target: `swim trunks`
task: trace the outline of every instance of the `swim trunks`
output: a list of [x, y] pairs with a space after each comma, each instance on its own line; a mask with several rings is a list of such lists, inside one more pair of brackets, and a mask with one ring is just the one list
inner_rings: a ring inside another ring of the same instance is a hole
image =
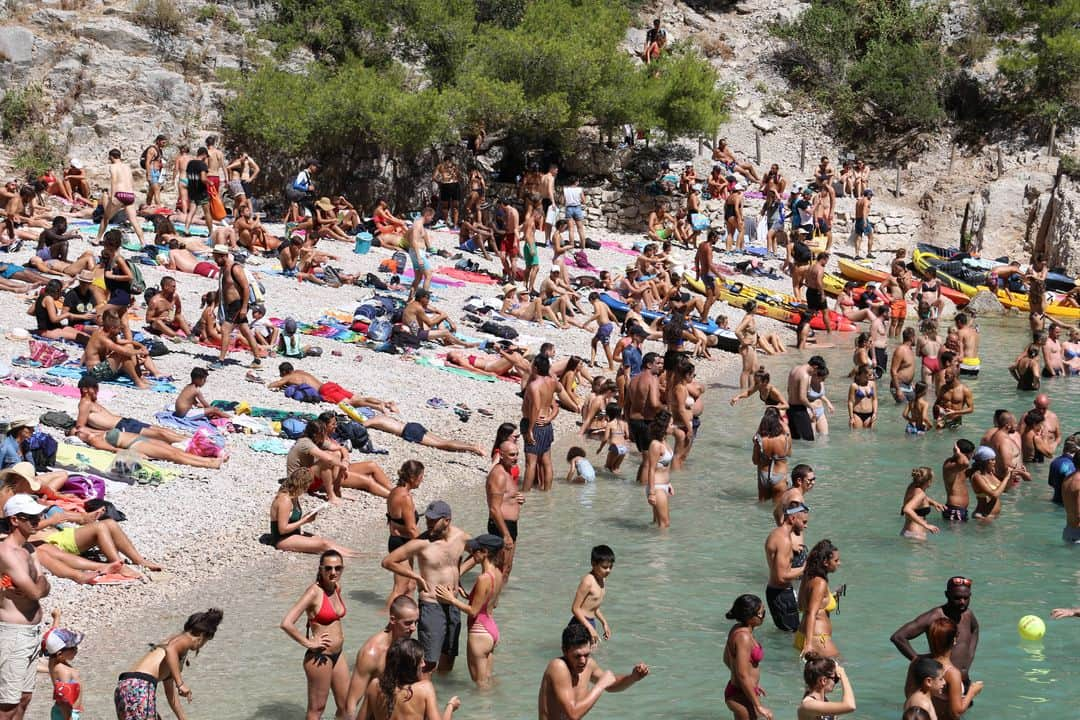
[[[504, 520], [508, 531], [512, 540], [516, 542], [518, 535], [518, 521], [505, 519]], [[501, 536], [501, 532], [493, 519], [489, 518], [487, 526], [487, 529], [490, 534]]]
[[857, 235], [866, 236], [872, 234], [873, 230], [872, 224], [865, 218], [855, 218], [855, 232]]
[[332, 382], [327, 382], [322, 384], [319, 390], [320, 397], [326, 402], [337, 404], [353, 397], [353, 393]]
[[811, 441], [815, 440], [812, 422], [807, 407], [803, 405], [790, 405], [787, 412], [792, 439], [806, 440]]
[[648, 450], [651, 440], [649, 436], [649, 420], [641, 419], [628, 419], [628, 424], [630, 437], [639, 452], [644, 453]]
[[439, 200], [445, 202], [452, 201], [456, 201], [460, 199], [460, 183], [438, 183], [439, 193]]
[[890, 318], [896, 320], [901, 320], [907, 317], [907, 302], [903, 299], [894, 299], [890, 305]]
[[949, 522], [967, 522], [968, 518], [968, 509], [964, 507], [959, 507], [948, 505], [941, 511], [943, 520]]
[[961, 360], [959, 373], [960, 375], [977, 376], [979, 373], [981, 365], [981, 360], [978, 358], [964, 358]]
[[20, 702], [22, 694], [33, 692], [35, 684], [38, 658], [41, 652], [41, 638], [42, 626], [38, 624], [26, 625], [0, 622], [0, 704], [15, 706]]
[[914, 389], [910, 383], [899, 383], [897, 387], [897, 392], [908, 402], [914, 401], [915, 396]]
[[151, 168], [149, 172], [149, 183], [156, 185], [162, 185], [162, 169], [157, 169]]
[[126, 207], [132, 205], [135, 200], [135, 195], [130, 192], [119, 191], [114, 193], [114, 197], [118, 202]]
[[828, 310], [827, 301], [822, 290], [815, 288], [806, 288], [806, 299], [808, 308], [812, 311], [821, 310]]
[[593, 341], [597, 342], [603, 345], [607, 345], [614, 329], [614, 324], [610, 322], [600, 325], [596, 333], [593, 338]]
[[11, 279], [18, 273], [24, 269], [23, 267], [13, 263], [8, 263], [6, 264], [0, 264], [0, 275], [5, 279]]
[[413, 443], [421, 443], [427, 432], [426, 428], [418, 423], [413, 422], [405, 423], [402, 433], [402, 437], [405, 441]]
[[121, 720], [157, 720], [156, 699], [157, 679], [148, 674], [136, 672], [127, 672], [120, 674], [114, 694], [114, 702], [117, 718]]
[[123, 418], [113, 427], [122, 432], [126, 432], [134, 434], [140, 434], [145, 429], [150, 427], [150, 425], [134, 418]]
[[433, 270], [432, 266], [428, 258], [426, 249], [418, 254], [416, 250], [410, 248], [409, 252], [409, 256], [413, 266], [414, 272], [418, 274]]
[[409, 538], [400, 536], [390, 535], [388, 539], [387, 549], [388, 553], [392, 552], [408, 542]]
[[196, 264], [193, 270], [193, 273], [208, 278], [217, 278], [220, 271], [219, 267], [214, 263], [202, 261]]
[[798, 629], [800, 621], [797, 598], [793, 588], [789, 586], [782, 588], [775, 588], [771, 586], [766, 586], [766, 597], [771, 616], [777, 628], [787, 632], [794, 632]]
[[507, 232], [499, 241], [499, 250], [509, 258], [514, 258], [518, 256], [518, 245], [515, 233], [511, 232]]
[[45, 542], [49, 544], [53, 545], [70, 554], [79, 555], [81, 552], [75, 539], [75, 527], [67, 527], [50, 534], [45, 537]]
[[[554, 441], [554, 433], [553, 426], [549, 423], [543, 425], [537, 424], [533, 426], [533, 438], [535, 442], [533, 444], [525, 443], [524, 448], [526, 454], [539, 455], [543, 455], [549, 452]], [[527, 418], [522, 418], [519, 424], [521, 435], [527, 438], [528, 422]]]
[[536, 247], [525, 241], [522, 246], [522, 253], [526, 267], [538, 266], [540, 264], [540, 260]]
[[88, 374], [100, 381], [106, 382], [114, 380], [118, 377], [118, 372], [111, 367], [107, 360], [103, 360], [88, 370]]
[[442, 653], [452, 658], [459, 654], [459, 637], [461, 626], [460, 611], [457, 607], [438, 603], [420, 602], [420, 612], [418, 626], [418, 640], [423, 645], [425, 662], [429, 664], [437, 663]]
[[879, 379], [884, 375], [887, 370], [888, 358], [887, 348], [881, 347], [874, 347], [875, 369], [875, 376]]
[[246, 325], [247, 321], [246, 314], [241, 314], [240, 311], [243, 304], [243, 300], [237, 299], [226, 304], [224, 317], [227, 322], [237, 325]]

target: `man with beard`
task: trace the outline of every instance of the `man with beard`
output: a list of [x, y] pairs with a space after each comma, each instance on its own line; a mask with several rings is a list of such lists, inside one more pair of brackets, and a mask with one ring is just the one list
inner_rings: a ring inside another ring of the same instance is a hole
[[799, 627], [800, 621], [797, 597], [792, 582], [802, 577], [808, 549], [802, 538], [802, 534], [808, 523], [809, 508], [802, 502], [796, 501], [788, 504], [784, 510], [782, 524], [770, 532], [765, 543], [766, 558], [769, 569], [769, 580], [766, 590], [766, 598], [773, 621], [778, 628], [787, 632], [795, 632]]
[[951, 657], [953, 665], [961, 671], [964, 684], [970, 684], [969, 672], [977, 647], [979, 636], [979, 626], [976, 618], [970, 608], [972, 580], [961, 576], [955, 576], [948, 579], [945, 593], [946, 603], [925, 612], [899, 628], [889, 639], [908, 660], [914, 660], [919, 656], [909, 641], [927, 632], [934, 620], [945, 617], [957, 624], [957, 634]]

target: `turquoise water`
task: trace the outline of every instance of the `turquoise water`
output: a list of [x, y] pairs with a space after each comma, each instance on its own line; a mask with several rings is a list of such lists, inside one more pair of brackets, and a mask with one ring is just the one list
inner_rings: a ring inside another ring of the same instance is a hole
[[[816, 444], [797, 444], [793, 459], [814, 465], [819, 482], [807, 499], [813, 511], [807, 534], [809, 545], [826, 536], [839, 546], [843, 563], [832, 583], [849, 585], [834, 624], [834, 638], [844, 657], [863, 718], [899, 718], [906, 663], [887, 639], [898, 626], [941, 601], [944, 582], [952, 573], [974, 577], [973, 606], [982, 630], [972, 676], [987, 683], [969, 716], [982, 720], [1073, 717], [1080, 697], [1080, 620], [1048, 621], [1051, 607], [1080, 605], [1080, 564], [1075, 550], [1059, 542], [1064, 513], [1047, 501], [1046, 466], [1034, 466], [1036, 480], [1006, 495], [1000, 520], [988, 525], [972, 522], [918, 542], [901, 539], [899, 509], [912, 465], [929, 464], [938, 476], [929, 494], [944, 501], [939, 470], [956, 436], [978, 440], [998, 406], [1026, 410], [1033, 396], [1015, 392], [1005, 369], [1024, 340], [1018, 323], [1008, 328], [983, 323], [984, 377], [972, 381], [977, 410], [962, 432], [908, 438], [891, 399], [885, 398], [877, 431], [849, 433], [843, 411], [849, 348], [828, 353], [835, 380], [828, 387], [837, 410], [832, 437]], [[749, 438], [762, 406], [747, 402], [732, 410], [726, 403], [732, 388], [710, 390], [710, 410], [687, 472], [673, 478], [672, 529], [664, 534], [652, 528], [642, 490], [630, 479], [600, 478], [594, 486], [557, 486], [551, 493], [528, 496], [513, 577], [495, 614], [503, 636], [496, 653], [496, 687], [480, 693], [469, 682], [464, 653], [451, 678], [437, 681], [440, 699], [461, 695], [460, 718], [535, 718], [537, 687], [546, 662], [559, 654], [559, 639], [578, 578], [587, 571], [590, 546], [609, 543], [618, 555], [604, 608], [615, 635], [596, 652], [601, 665], [624, 673], [638, 660], [650, 664], [652, 675], [626, 692], [604, 696], [589, 716], [603, 718], [729, 718], [722, 694], [729, 675], [720, 658], [729, 624], [723, 617], [735, 596], [747, 591], [763, 596], [767, 575], [762, 542], [773, 525], [768, 509], [757, 505]], [[226, 610], [221, 632], [184, 675], [195, 694], [189, 717], [283, 720], [303, 717], [305, 690], [300, 648], [278, 629], [277, 623], [314, 575], [315, 558], [278, 558], [275, 566], [242, 568], [195, 589], [173, 614], [136, 616], [113, 638], [101, 638], [87, 649], [96, 666], [83, 669], [89, 690], [87, 717], [109, 717], [114, 676], [137, 658], [145, 644], [177, 628], [189, 612], [217, 604]], [[348, 563], [344, 583], [349, 612], [344, 622], [348, 657], [385, 621], [378, 613], [391, 584], [389, 575], [369, 559]], [[802, 693], [801, 669], [790, 639], [767, 622], [756, 634], [766, 651], [761, 682], [775, 716], [792, 718]], [[1080, 383], [1060, 379], [1046, 384], [1067, 435], [1080, 417]], [[481, 487], [452, 499], [458, 525], [475, 534], [481, 532], [486, 520]], [[1047, 638], [1037, 643], [1021, 642], [1016, 631], [1017, 619], [1030, 612], [1048, 620]], [[31, 716], [45, 717], [45, 693], [38, 691]], [[776, 378], [795, 360], [790, 356], [769, 366]]]

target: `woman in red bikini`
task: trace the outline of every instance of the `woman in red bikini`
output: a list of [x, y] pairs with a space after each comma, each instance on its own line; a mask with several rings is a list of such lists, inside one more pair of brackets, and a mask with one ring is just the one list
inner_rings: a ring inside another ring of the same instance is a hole
[[490, 608], [496, 601], [503, 583], [503, 575], [496, 562], [500, 556], [504, 543], [503, 538], [497, 535], [484, 533], [468, 541], [466, 548], [473, 563], [481, 566], [481, 572], [468, 596], [468, 602], [461, 601], [456, 594], [457, 588], [446, 585], [436, 586], [435, 593], [440, 601], [455, 606], [468, 615], [467, 661], [471, 678], [481, 688], [490, 686], [493, 666], [493, 651], [499, 640], [499, 629], [491, 614]]
[[[318, 574], [315, 582], [307, 588], [300, 600], [288, 611], [280, 626], [289, 636], [306, 648], [303, 664], [308, 686], [308, 698], [306, 720], [318, 720], [322, 717], [329, 693], [333, 691], [336, 707], [345, 708], [350, 675], [347, 660], [341, 656], [344, 640], [341, 620], [346, 616], [346, 608], [342, 599], [340, 581], [343, 570], [343, 557], [337, 550], [326, 550], [320, 557]], [[296, 629], [296, 623], [304, 612], [308, 616], [306, 633], [302, 634]]]
[[756, 718], [772, 720], [772, 712], [761, 704], [760, 700], [765, 694], [758, 684], [760, 677], [759, 665], [764, 656], [764, 648], [754, 639], [753, 630], [764, 622], [765, 608], [760, 598], [751, 594], [745, 594], [738, 597], [725, 617], [736, 621], [728, 636], [723, 655], [723, 661], [732, 673], [724, 692], [726, 706], [732, 711], [735, 720], [752, 720]]

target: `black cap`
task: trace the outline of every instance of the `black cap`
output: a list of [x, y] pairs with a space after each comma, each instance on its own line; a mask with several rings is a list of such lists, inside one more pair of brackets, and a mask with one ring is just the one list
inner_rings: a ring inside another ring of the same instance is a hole
[[504, 542], [503, 538], [497, 535], [489, 533], [485, 533], [469, 540], [466, 544], [466, 550], [471, 552], [478, 548], [482, 548], [491, 552], [499, 552], [504, 546]]

